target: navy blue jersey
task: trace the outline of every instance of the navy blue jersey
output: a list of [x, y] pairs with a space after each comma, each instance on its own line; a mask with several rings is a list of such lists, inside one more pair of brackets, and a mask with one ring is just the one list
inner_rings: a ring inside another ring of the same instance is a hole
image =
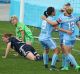
[[21, 52], [19, 50], [22, 45], [26, 43], [23, 43], [14, 37], [10, 37], [12, 38], [9, 38], [9, 42], [11, 42], [11, 48], [12, 48], [19, 53]]
[[23, 41], [20, 41], [14, 37], [10, 37], [12, 38], [9, 38], [9, 42], [11, 42], [11, 48], [12, 48], [22, 56], [24, 56], [25, 57], [29, 51], [33, 53], [35, 56], [37, 53], [33, 47], [29, 45], [26, 45], [28, 44], [21, 42]]

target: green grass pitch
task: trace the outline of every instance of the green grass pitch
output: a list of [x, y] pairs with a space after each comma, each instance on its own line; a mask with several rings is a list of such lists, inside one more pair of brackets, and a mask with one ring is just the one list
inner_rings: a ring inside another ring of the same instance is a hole
[[[4, 22], [0, 21], [0, 74], [80, 74], [80, 72], [75, 71], [73, 68], [69, 68], [71, 69], [68, 71], [57, 71], [59, 72], [55, 71], [49, 71], [49, 69], [45, 69], [43, 65], [43, 61], [31, 61], [27, 59], [22, 58], [24, 57], [18, 56], [17, 57], [13, 55], [15, 52], [10, 52], [7, 58], [6, 59], [2, 59], [2, 55], [4, 55], [5, 47], [6, 47], [5, 43], [2, 42], [1, 35], [4, 33], [13, 33], [15, 36], [15, 27], [13, 26], [8, 22]], [[36, 50], [37, 50], [41, 55], [43, 51], [41, 46], [38, 40], [36, 38], [35, 41], [33, 45]], [[80, 54], [78, 52], [72, 51], [72, 53], [75, 57], [78, 63], [80, 64]], [[38, 36], [40, 31], [40, 30], [36, 28], [30, 27], [30, 28], [32, 31], [34, 36]], [[80, 50], [80, 41], [76, 41], [76, 43], [74, 49]], [[53, 37], [58, 37], [58, 33], [56, 32], [54, 32], [53, 35]], [[61, 62], [58, 62], [57, 65], [58, 68], [61, 67]], [[60, 48], [59, 41], [60, 40], [56, 40], [59, 48]], [[61, 54], [59, 54], [60, 60], [61, 58]], [[52, 54], [52, 52], [50, 52], [50, 57]], [[49, 62], [49, 66], [50, 68], [50, 64]]]

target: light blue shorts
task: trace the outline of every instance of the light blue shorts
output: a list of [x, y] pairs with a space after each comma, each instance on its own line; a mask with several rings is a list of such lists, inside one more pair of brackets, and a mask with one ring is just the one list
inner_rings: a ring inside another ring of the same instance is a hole
[[76, 40], [64, 40], [63, 38], [63, 45], [70, 47], [74, 47], [75, 41]]
[[41, 44], [42, 45], [44, 49], [50, 49], [55, 50], [53, 49], [57, 48], [56, 43], [55, 41], [51, 39], [46, 39], [48, 40], [40, 40]]
[[60, 44], [63, 44], [63, 40], [64, 39], [60, 38]]

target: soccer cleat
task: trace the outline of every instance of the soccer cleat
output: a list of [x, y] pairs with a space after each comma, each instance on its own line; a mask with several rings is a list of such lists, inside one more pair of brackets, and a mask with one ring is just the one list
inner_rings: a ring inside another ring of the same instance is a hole
[[59, 71], [58, 68], [57, 70], [55, 66], [51, 66], [50, 71], [54, 70]]
[[57, 58], [57, 62], [60, 62], [62, 60], [58, 59]]
[[76, 66], [75, 69], [76, 70], [78, 70], [76, 71], [80, 70], [80, 66]]
[[62, 69], [63, 67], [62, 66], [58, 69]]
[[64, 67], [60, 69], [63, 70], [67, 70], [65, 71], [69, 70], [68, 67]]
[[42, 56], [36, 56], [36, 59], [34, 60], [39, 61], [43, 60]]
[[45, 68], [49, 68], [48, 67], [47, 63], [45, 66], [44, 64]]
[[49, 58], [49, 61], [52, 61], [52, 58]]

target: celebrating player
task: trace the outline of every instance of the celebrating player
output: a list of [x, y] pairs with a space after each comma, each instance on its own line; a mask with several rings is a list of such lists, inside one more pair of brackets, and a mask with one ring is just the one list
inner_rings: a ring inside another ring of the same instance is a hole
[[[66, 8], [64, 12], [64, 16], [63, 16], [59, 19], [62, 23], [63, 24], [62, 28], [59, 28], [57, 29], [63, 32], [63, 48], [65, 59], [62, 60], [65, 61], [64, 64], [63, 68], [60, 70], [68, 70], [68, 61], [70, 61], [74, 66], [77, 71], [78, 69], [79, 71], [80, 67], [77, 63], [75, 59], [72, 55], [71, 52], [72, 48], [74, 45], [76, 38], [75, 32], [75, 28], [76, 22], [80, 19], [75, 19], [77, 18], [72, 15], [73, 10], [72, 7], [67, 7], [69, 8]], [[55, 23], [51, 21], [46, 18], [47, 19], [45, 19], [48, 23], [53, 24]], [[57, 21], [58, 23], [60, 22], [58, 21]]]
[[[55, 69], [55, 65], [57, 60], [59, 51], [56, 45], [56, 42], [52, 40], [51, 34], [53, 30], [53, 25], [54, 27], [56, 23], [54, 21], [54, 25], [48, 24], [44, 19], [42, 22], [41, 32], [39, 36], [39, 40], [44, 48], [43, 59], [45, 67], [46, 68], [48, 68], [48, 57], [49, 49], [52, 49], [54, 53], [52, 57], [51, 68], [50, 70]], [[44, 14], [46, 17], [48, 19], [52, 21], [53, 21], [53, 16], [55, 16], [55, 11], [54, 7], [48, 7], [46, 11], [45, 10]]]

